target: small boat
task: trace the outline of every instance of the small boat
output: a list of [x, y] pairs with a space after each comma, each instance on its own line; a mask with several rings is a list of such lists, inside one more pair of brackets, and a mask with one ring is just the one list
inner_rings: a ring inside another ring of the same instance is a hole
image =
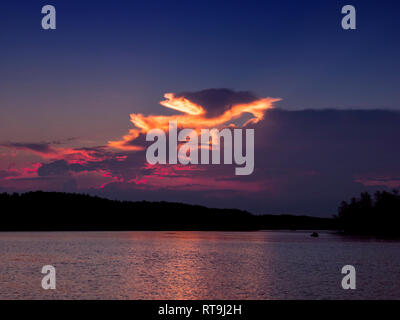
[[316, 232], [314, 232], [309, 236], [314, 237], [319, 237], [319, 234]]

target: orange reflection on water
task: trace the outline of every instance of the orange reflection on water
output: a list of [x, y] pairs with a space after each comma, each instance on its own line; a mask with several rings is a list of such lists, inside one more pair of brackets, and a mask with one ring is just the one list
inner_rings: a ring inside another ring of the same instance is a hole
[[[148, 245], [146, 256], [152, 256], [152, 252], [162, 252], [162, 256], [156, 255], [149, 259], [141, 260], [143, 270], [137, 274], [137, 270], [130, 270], [132, 277], [126, 285], [132, 285], [132, 287], [123, 289], [131, 292], [130, 299], [138, 299], [138, 288], [147, 283], [146, 291], [150, 290], [154, 299], [244, 299], [252, 297], [251, 291], [267, 293], [267, 284], [264, 280], [260, 283], [260, 279], [265, 279], [265, 275], [261, 275], [253, 270], [263, 270], [258, 266], [267, 260], [267, 252], [258, 245], [248, 247], [249, 240], [256, 244], [262, 241], [259, 234], [231, 232], [214, 232], [179, 231], [175, 232], [135, 232], [130, 235], [135, 242], [145, 240]], [[232, 296], [225, 294], [230, 291], [232, 292]], [[143, 282], [144, 277], [148, 280]]]

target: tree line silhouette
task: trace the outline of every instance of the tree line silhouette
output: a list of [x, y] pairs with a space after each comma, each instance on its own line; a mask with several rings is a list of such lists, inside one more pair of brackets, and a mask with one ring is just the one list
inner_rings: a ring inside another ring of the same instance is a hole
[[360, 197], [358, 198], [353, 197], [349, 203], [345, 201], [342, 202], [338, 210], [338, 216], [336, 217], [342, 229], [345, 234], [371, 235], [378, 236], [400, 236], [400, 195], [398, 190], [394, 190], [392, 191], [377, 191], [373, 197], [367, 192], [361, 193]]
[[246, 211], [235, 209], [225, 209], [209, 208], [202, 206], [168, 202], [155, 202], [139, 201], [135, 202], [111, 200], [89, 195], [53, 192], [44, 192], [39, 191], [20, 194], [12, 194], [4, 193], [0, 194], [0, 231], [120, 231], [143, 230], [234, 230], [293, 229], [313, 230], [338, 228], [334, 219], [303, 216], [283, 215], [254, 215]]
[[353, 197], [350, 202], [343, 201], [338, 209], [338, 215], [333, 218], [321, 218], [305, 216], [285, 215], [255, 215], [239, 209], [221, 209], [180, 203], [139, 201], [135, 202], [113, 200], [82, 194], [37, 191], [20, 194], [16, 193], [11, 194], [5, 193], [0, 194], [0, 231], [116, 231], [149, 230], [264, 230], [284, 229], [291, 230], [337, 230], [347, 234], [381, 236], [400, 236], [400, 195], [398, 190], [390, 191], [377, 191], [372, 197], [368, 192], [361, 193], [359, 198]]

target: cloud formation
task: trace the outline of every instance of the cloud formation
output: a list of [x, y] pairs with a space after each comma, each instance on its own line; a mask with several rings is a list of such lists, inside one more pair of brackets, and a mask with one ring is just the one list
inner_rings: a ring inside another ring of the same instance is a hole
[[176, 121], [179, 128], [188, 128], [196, 130], [211, 128], [220, 128], [226, 126], [239, 126], [235, 122], [245, 115], [251, 117], [242, 122], [241, 126], [245, 126], [251, 123], [257, 123], [263, 119], [265, 111], [272, 108], [274, 103], [281, 100], [278, 98], [258, 98], [254, 95], [248, 92], [237, 92], [227, 89], [210, 89], [201, 91], [181, 93], [177, 95], [173, 93], [166, 93], [164, 96], [165, 100], [159, 102], [162, 106], [179, 112], [182, 114], [165, 116], [166, 115], [146, 115], [131, 113], [130, 118], [135, 128], [130, 130], [128, 134], [123, 137], [122, 140], [109, 142], [110, 147], [122, 150], [138, 151], [143, 150], [143, 145], [134, 142], [139, 139], [151, 129], [159, 129], [167, 131], [169, 126], [169, 121]]
[[[340, 201], [364, 191], [372, 191], [377, 189], [400, 187], [399, 171], [400, 153], [398, 146], [400, 139], [400, 112], [380, 110], [314, 110], [290, 111], [271, 108], [265, 104], [260, 117], [256, 107], [250, 115], [254, 121], [246, 124], [255, 129], [255, 172], [249, 176], [234, 176], [231, 165], [148, 165], [145, 160], [146, 143], [143, 138], [145, 125], [162, 116], [142, 116], [145, 121], [143, 127], [133, 128], [138, 135], [120, 143], [130, 143], [143, 147], [135, 150], [127, 148], [114, 149], [109, 146], [66, 148], [56, 144], [24, 143], [6, 143], [1, 146], [11, 151], [15, 149], [33, 153], [40, 158], [41, 162], [27, 163], [24, 168], [14, 164], [0, 170], [0, 189], [9, 191], [50, 190], [85, 192], [116, 199], [135, 200], [157, 200], [176, 201], [220, 207], [237, 207], [259, 213], [289, 213], [328, 216], [334, 214]], [[171, 117], [186, 117], [191, 121], [199, 117], [202, 121], [214, 121], [237, 106], [243, 111], [250, 104], [252, 109], [261, 100], [248, 93], [231, 94], [223, 88], [204, 92], [179, 94], [164, 100], [188, 111]], [[221, 93], [222, 108], [212, 103], [215, 92]]]

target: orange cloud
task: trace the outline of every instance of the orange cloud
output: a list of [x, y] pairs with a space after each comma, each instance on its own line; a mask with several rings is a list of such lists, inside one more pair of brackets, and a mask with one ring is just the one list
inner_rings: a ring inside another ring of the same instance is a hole
[[259, 99], [248, 103], [234, 104], [221, 114], [213, 117], [207, 117], [207, 113], [204, 107], [197, 104], [184, 97], [177, 97], [172, 93], [166, 93], [164, 96], [166, 100], [161, 101], [160, 104], [165, 107], [171, 109], [184, 113], [185, 114], [167, 116], [153, 115], [146, 116], [134, 113], [130, 115], [130, 120], [136, 128], [130, 130], [128, 134], [123, 136], [122, 140], [116, 141], [111, 141], [108, 143], [109, 147], [125, 150], [142, 150], [143, 147], [134, 145], [132, 142], [142, 134], [146, 134], [150, 129], [159, 129], [167, 131], [169, 126], [169, 121], [176, 121], [179, 128], [190, 128], [196, 130], [211, 128], [219, 128], [225, 126], [231, 126], [235, 124], [231, 123], [246, 114], [250, 114], [252, 117], [244, 123], [244, 127], [250, 123], [256, 123], [263, 119], [265, 110], [273, 108], [273, 103], [282, 100], [279, 98], [272, 98], [268, 97]]

